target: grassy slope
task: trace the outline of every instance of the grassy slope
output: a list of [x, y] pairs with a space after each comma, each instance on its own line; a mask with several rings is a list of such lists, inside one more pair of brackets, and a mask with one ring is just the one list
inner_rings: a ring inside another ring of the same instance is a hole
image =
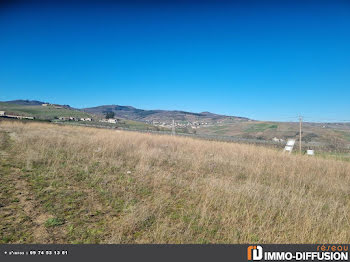
[[8, 133], [2, 132], [0, 134], [0, 229], [0, 243], [6, 243], [15, 241], [18, 242], [31, 242], [32, 240], [31, 234], [26, 229], [33, 226], [30, 218], [22, 209], [16, 188], [16, 180], [14, 179], [13, 168], [14, 168], [6, 158], [8, 157], [6, 152], [10, 146], [10, 137]]
[[[243, 121], [237, 122], [228, 122], [215, 126], [203, 127], [197, 130], [197, 134], [202, 134], [228, 136], [236, 136], [246, 138], [262, 138], [265, 140], [272, 140], [274, 137], [286, 139], [291, 138], [297, 138], [299, 131], [299, 123], [277, 122], [256, 122]], [[350, 145], [350, 130], [349, 126], [345, 126], [341, 127], [341, 130], [337, 130], [337, 126], [333, 125], [324, 129], [321, 124], [304, 123], [303, 128], [303, 141], [308, 142], [318, 142], [328, 147], [337, 144], [346, 147]]]
[[[266, 131], [268, 132], [272, 131], [273, 132], [277, 130], [282, 123], [265, 122], [249, 121], [235, 121], [227, 122], [227, 121], [219, 125], [204, 127], [202, 127], [196, 131], [203, 134], [210, 134], [229, 135], [227, 136], [234, 135], [232, 136], [248, 134], [253, 135], [255, 133], [261, 133]], [[289, 130], [284, 130], [287, 131]]]
[[[26, 124], [1, 121], [0, 130], [4, 144], [1, 148], [3, 155], [0, 169], [10, 174], [16, 170], [17, 177], [1, 176], [3, 185], [12, 179], [18, 179], [1, 189], [3, 195], [6, 190], [11, 193], [10, 199], [15, 199], [19, 189], [30, 196], [13, 203], [2, 198], [1, 214], [13, 204], [20, 210], [29, 203], [40, 213], [34, 214], [27, 210], [22, 214], [28, 223], [23, 223], [19, 214], [15, 212], [7, 215], [6, 228], [15, 228], [18, 224], [23, 225], [16, 230], [1, 231], [0, 242], [21, 243], [41, 242], [46, 243], [248, 243], [346, 243], [350, 241], [350, 226], [349, 222], [350, 206], [350, 163], [314, 157], [286, 155], [274, 150], [256, 146], [196, 140], [188, 138], [143, 134], [111, 130], [105, 130], [34, 123]], [[25, 181], [20, 189], [13, 186], [20, 181]]]
[[12, 104], [1, 102], [0, 103], [0, 111], [4, 111], [9, 114], [21, 115], [26, 116], [32, 116], [38, 119], [49, 120], [53, 119], [56, 117], [75, 117], [80, 118], [87, 117], [91, 117], [89, 114], [78, 110], [74, 110], [63, 108], [58, 109], [53, 106], [49, 106], [45, 107], [41, 106], [31, 106]]
[[350, 132], [338, 131], [335, 132], [342, 136], [345, 140], [350, 142]]
[[253, 124], [248, 127], [245, 131], [246, 132], [263, 132], [269, 129], [277, 129], [278, 127], [278, 125], [277, 124], [263, 123], [259, 123], [257, 124]]
[[[82, 111], [63, 108], [58, 109], [53, 106], [49, 106], [45, 107], [41, 106], [32, 106], [12, 104], [8, 103], [0, 102], [0, 111], [4, 111], [8, 114], [20, 115], [25, 116], [33, 116], [37, 119], [46, 120], [52, 120], [56, 117], [74, 117], [78, 118], [93, 117], [87, 113]], [[140, 130], [169, 130], [164, 128], [157, 128], [152, 125], [147, 124], [143, 122], [139, 122], [130, 120], [121, 120], [117, 125], [113, 124], [95, 122], [94, 125], [97, 125], [115, 127], [115, 126], [133, 129]], [[70, 125], [78, 124], [75, 122], [66, 122], [66, 124], [72, 124]], [[88, 125], [92, 123], [84, 123]], [[99, 117], [100, 120], [104, 117]], [[83, 124], [80, 121], [79, 124]]]

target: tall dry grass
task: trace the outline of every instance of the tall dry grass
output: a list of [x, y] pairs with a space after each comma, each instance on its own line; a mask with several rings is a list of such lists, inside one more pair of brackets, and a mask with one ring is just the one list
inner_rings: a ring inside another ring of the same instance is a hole
[[[60, 181], [73, 186], [74, 190], [83, 192], [84, 196], [81, 201], [87, 204], [87, 209], [99, 207], [104, 224], [103, 231], [96, 242], [103, 243], [253, 243], [350, 243], [350, 163], [305, 156], [287, 155], [278, 150], [241, 144], [197, 140], [189, 138], [77, 127], [57, 126], [49, 124], [1, 122], [0, 130], [10, 132], [12, 139], [11, 151], [15, 161], [32, 170], [33, 176], [40, 176], [50, 182], [48, 187], [42, 189], [48, 194], [55, 194], [55, 187]], [[67, 227], [71, 223], [78, 226], [77, 221], [70, 221], [70, 216], [66, 215]], [[85, 220], [84, 226], [89, 227], [93, 221]], [[103, 214], [104, 208], [112, 211]], [[57, 206], [61, 198], [56, 198]]]

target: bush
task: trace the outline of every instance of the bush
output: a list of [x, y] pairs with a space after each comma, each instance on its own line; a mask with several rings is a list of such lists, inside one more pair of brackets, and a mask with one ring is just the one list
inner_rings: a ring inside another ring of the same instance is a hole
[[106, 117], [105, 118], [107, 119], [114, 118], [115, 114], [114, 112], [110, 111], [106, 113]]
[[65, 223], [64, 219], [58, 218], [50, 218], [45, 222], [45, 226], [48, 227], [53, 227], [63, 225]]

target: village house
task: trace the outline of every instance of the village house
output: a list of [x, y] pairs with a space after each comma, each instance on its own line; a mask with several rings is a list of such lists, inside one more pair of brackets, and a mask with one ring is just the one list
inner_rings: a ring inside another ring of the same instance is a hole
[[90, 118], [82, 118], [79, 120], [84, 121], [92, 121], [92, 119]]
[[105, 119], [99, 120], [99, 122], [108, 123], [112, 123], [116, 124], [118, 120], [116, 119], [111, 118], [109, 119]]
[[23, 119], [34, 120], [34, 117], [27, 117], [26, 116], [22, 117]]
[[107, 120], [108, 123], [112, 123], [116, 124], [117, 123], [117, 119], [113, 119], [111, 118]]
[[0, 111], [0, 116], [5, 116], [5, 111]]

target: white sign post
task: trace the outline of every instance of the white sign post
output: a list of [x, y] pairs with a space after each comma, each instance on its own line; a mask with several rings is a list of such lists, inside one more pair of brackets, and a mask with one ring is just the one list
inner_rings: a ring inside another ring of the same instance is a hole
[[307, 155], [312, 155], [313, 157], [314, 153], [314, 150], [307, 150]]
[[284, 151], [287, 152], [291, 153], [295, 144], [296, 140], [294, 139], [289, 139], [287, 142], [286, 147], [285, 145]]

